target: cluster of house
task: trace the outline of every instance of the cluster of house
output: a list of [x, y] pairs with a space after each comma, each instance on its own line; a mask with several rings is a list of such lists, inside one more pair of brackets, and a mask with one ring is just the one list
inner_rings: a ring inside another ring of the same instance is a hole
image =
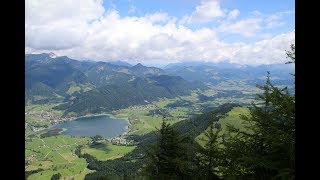
[[59, 145], [56, 147], [52, 149], [55, 150], [62, 148], [67, 148], [71, 146], [69, 145], [65, 144], [63, 145]]
[[44, 119], [48, 120], [55, 123], [62, 122], [67, 120], [69, 119], [59, 117], [55, 117], [48, 114], [41, 114], [38, 116]]
[[31, 155], [26, 159], [27, 163], [29, 163], [33, 162], [37, 160], [36, 157], [36, 156], [37, 155], [33, 154]]
[[49, 117], [49, 121], [53, 122], [54, 123], [63, 122], [68, 120], [64, 118], [55, 118], [51, 117], [50, 119]]
[[43, 127], [35, 127], [31, 126], [31, 130], [34, 132], [42, 131], [43, 130], [47, 128]]
[[123, 137], [115, 137], [110, 140], [110, 141], [112, 144], [119, 145], [132, 145], [133, 143], [133, 141], [129, 141]]
[[154, 108], [154, 105], [150, 104], [146, 105], [136, 106], [129, 106], [128, 109], [133, 110], [145, 110]]

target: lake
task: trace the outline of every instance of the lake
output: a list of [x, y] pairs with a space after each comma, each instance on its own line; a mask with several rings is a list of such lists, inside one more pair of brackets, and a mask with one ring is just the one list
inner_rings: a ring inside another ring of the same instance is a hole
[[106, 138], [110, 138], [115, 137], [124, 133], [127, 132], [129, 123], [126, 119], [120, 119], [108, 116], [109, 115], [99, 115], [101, 116], [82, 117], [74, 120], [61, 123], [57, 124], [51, 126], [50, 129], [57, 128], [67, 129], [61, 133], [76, 136], [91, 136], [100, 135]]

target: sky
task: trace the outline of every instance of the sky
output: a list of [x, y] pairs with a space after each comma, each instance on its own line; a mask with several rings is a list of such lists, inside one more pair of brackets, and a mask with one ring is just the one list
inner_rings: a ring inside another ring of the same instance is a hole
[[287, 61], [285, 50], [290, 50], [290, 44], [295, 43], [295, 0], [62, 0], [26, 0], [25, 15], [25, 54], [47, 53], [52, 52], [59, 56], [66, 56], [79, 60], [114, 61], [121, 60], [132, 64], [141, 63], [147, 65], [161, 65], [189, 61], [198, 61], [213, 62], [228, 61], [232, 63], [257, 65], [266, 64], [283, 63]]

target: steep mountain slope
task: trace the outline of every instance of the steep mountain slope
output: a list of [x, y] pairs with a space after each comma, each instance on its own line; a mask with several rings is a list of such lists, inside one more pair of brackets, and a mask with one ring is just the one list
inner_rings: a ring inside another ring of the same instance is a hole
[[125, 108], [131, 105], [142, 104], [146, 103], [150, 101], [156, 100], [163, 97], [170, 98], [181, 95], [187, 95], [191, 93], [191, 90], [194, 90], [198, 88], [203, 89], [207, 87], [201, 83], [193, 84], [185, 80], [180, 77], [162, 75], [160, 76], [153, 76], [146, 78], [137, 77], [133, 80], [120, 84], [106, 85], [96, 89], [83, 93], [70, 102], [66, 104], [57, 107], [57, 109], [62, 109], [66, 110], [66, 114], [70, 112], [73, 112], [79, 115], [83, 115], [89, 113], [109, 112], [118, 109]]
[[167, 75], [165, 71], [159, 68], [142, 66], [140, 63], [134, 66], [130, 66], [115, 65], [108, 62], [82, 61], [73, 60], [65, 56], [57, 56], [51, 53], [47, 54], [29, 54], [25, 55], [26, 85], [25, 89], [26, 97], [26, 102], [36, 103], [65, 102], [64, 104], [58, 107], [58, 109], [66, 110], [66, 113], [71, 112], [78, 114], [83, 114], [109, 111], [116, 109], [127, 107], [131, 105], [145, 103], [145, 101], [151, 101], [161, 97], [166, 97], [170, 98], [175, 96], [191, 94], [191, 90], [200, 89], [205, 89], [206, 87], [202, 82], [197, 82], [191, 83], [180, 77]]
[[25, 84], [26, 102], [39, 103], [43, 103], [60, 100], [59, 101], [65, 100], [66, 101], [86, 91], [106, 85], [120, 85], [129, 81], [134, 80], [136, 76], [142, 77], [155, 75], [166, 74], [163, 70], [156, 68], [148, 67], [138, 64], [135, 66], [120, 61], [112, 62], [79, 61], [71, 59], [65, 56], [57, 56], [52, 53], [44, 53], [40, 54], [25, 54]]
[[[35, 103], [43, 103], [51, 101], [63, 100], [67, 96], [72, 94], [78, 91], [80, 92], [89, 87], [92, 88], [94, 87], [90, 82], [86, 75], [80, 70], [76, 67], [77, 61], [70, 59], [66, 57], [57, 57], [52, 54], [43, 54], [35, 55], [31, 54], [25, 56], [25, 84], [26, 100]], [[70, 88], [72, 88], [77, 90], [69, 91]], [[38, 99], [34, 98], [38, 96]], [[38, 101], [40, 97], [41, 101]]]

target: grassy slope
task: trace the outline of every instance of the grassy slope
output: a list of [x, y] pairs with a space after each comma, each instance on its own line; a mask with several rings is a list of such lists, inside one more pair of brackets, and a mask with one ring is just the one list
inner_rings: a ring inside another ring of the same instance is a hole
[[123, 146], [113, 145], [112, 143], [108, 142], [103, 142], [103, 143], [89, 147], [84, 148], [81, 150], [82, 154], [86, 153], [91, 155], [95, 157], [99, 160], [107, 160], [119, 158], [132, 151], [136, 146]]
[[[157, 130], [161, 125], [161, 124], [163, 117], [162, 115], [150, 115], [148, 111], [153, 110], [160, 108], [167, 109], [169, 113], [169, 114], [174, 117], [168, 117], [172, 121], [169, 123], [173, 124], [182, 120], [183, 120], [187, 119], [181, 117], [186, 117], [190, 109], [185, 107], [169, 108], [164, 108], [167, 104], [175, 102], [178, 98], [171, 99], [163, 98], [161, 99], [153, 102], [147, 105], [134, 106], [124, 109], [120, 110], [115, 113], [114, 114], [115, 117], [122, 118], [129, 118], [130, 124], [130, 130], [129, 134], [141, 135], [144, 134]], [[189, 96], [184, 96], [184, 98], [189, 98]]]
[[[249, 114], [249, 109], [245, 107], [235, 107], [229, 112], [228, 113], [226, 117], [219, 119], [218, 123], [221, 124], [221, 131], [219, 134], [221, 135], [225, 133], [226, 133], [227, 125], [228, 124], [233, 125], [233, 126], [242, 130], [244, 130], [244, 123], [242, 119], [240, 118], [240, 114], [247, 115]], [[205, 137], [204, 132], [198, 136], [196, 137], [196, 141], [201, 145], [203, 146], [205, 143]]]

